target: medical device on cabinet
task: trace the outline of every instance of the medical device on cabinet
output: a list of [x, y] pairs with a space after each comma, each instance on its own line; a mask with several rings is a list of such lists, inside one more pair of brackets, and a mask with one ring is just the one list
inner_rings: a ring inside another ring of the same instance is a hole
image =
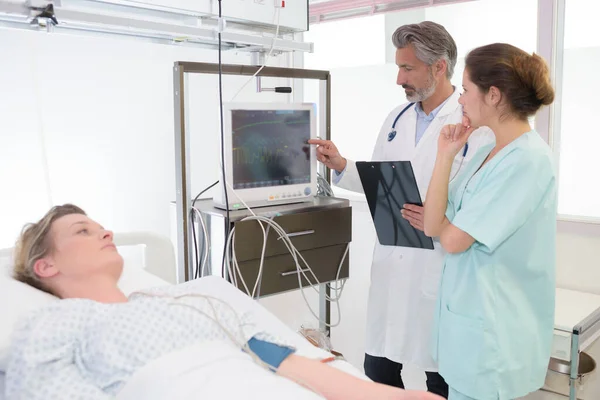
[[[224, 75], [231, 75], [318, 80], [321, 91], [318, 104], [277, 102], [223, 103], [219, 181], [203, 199], [204, 190], [196, 196], [189, 189], [189, 157], [177, 159], [178, 199], [173, 205], [173, 215], [178, 221], [177, 236], [179, 264], [178, 280], [182, 282], [208, 275], [224, 276], [249, 296], [256, 298], [274, 295], [292, 290], [319, 291], [319, 306], [314, 310], [307, 300], [307, 305], [323, 330], [339, 323], [339, 319], [330, 315], [331, 304], [338, 306], [344, 283], [349, 276], [349, 246], [352, 236], [352, 214], [349, 200], [333, 197], [328, 182], [328, 172], [321, 164], [317, 164], [315, 147], [307, 143], [309, 139], [317, 137], [317, 128], [324, 139], [330, 139], [330, 74], [326, 71], [251, 66], [223, 65], [220, 69]], [[186, 74], [218, 74], [214, 64], [179, 62], [175, 64], [176, 154], [185, 155], [189, 134], [186, 130], [186, 104], [178, 93], [185, 93]]]
[[[225, 184], [219, 181], [214, 198], [194, 202], [199, 231], [206, 232], [212, 249], [209, 261], [206, 253], [197, 255], [196, 272], [197, 276], [218, 275], [226, 278], [253, 299], [296, 289], [300, 289], [310, 311], [323, 327], [335, 326], [340, 322], [331, 323], [328, 317], [313, 310], [303, 291], [314, 289], [325, 282], [340, 281], [348, 277], [349, 264], [348, 255], [351, 238], [351, 212], [348, 201], [327, 196], [316, 196], [318, 179], [315, 147], [309, 144], [308, 140], [316, 137], [316, 105], [300, 103], [258, 103], [224, 104], [224, 140], [223, 157], [225, 168]], [[337, 309], [344, 285], [337, 285], [333, 295], [325, 283], [323, 301], [336, 303]]]
[[[214, 198], [214, 204], [216, 208], [234, 210], [248, 207], [259, 207], [312, 201], [317, 191], [317, 161], [314, 147], [308, 144], [308, 140], [316, 137], [316, 114], [315, 105], [309, 104], [271, 103], [244, 103], [242, 104], [226, 104], [224, 115], [224, 159], [227, 185], [220, 182]], [[226, 201], [225, 191], [227, 191], [228, 205]]]

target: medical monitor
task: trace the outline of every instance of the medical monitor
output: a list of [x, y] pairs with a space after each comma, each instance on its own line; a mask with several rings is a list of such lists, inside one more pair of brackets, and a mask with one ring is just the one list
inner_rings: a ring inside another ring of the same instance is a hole
[[246, 208], [240, 198], [250, 207], [256, 207], [310, 201], [315, 196], [317, 189], [317, 165], [315, 147], [308, 144], [308, 140], [316, 137], [316, 113], [314, 104], [296, 103], [232, 103], [224, 105], [224, 151], [227, 187], [221, 186], [213, 200], [216, 207], [226, 209], [224, 190], [227, 190], [228, 201], [230, 210]]

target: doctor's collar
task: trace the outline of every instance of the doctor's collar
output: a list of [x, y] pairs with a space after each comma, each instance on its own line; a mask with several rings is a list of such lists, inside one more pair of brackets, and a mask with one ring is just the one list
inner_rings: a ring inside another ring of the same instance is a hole
[[423, 110], [421, 103], [421, 102], [416, 103], [415, 106], [415, 111], [417, 115], [418, 118], [429, 120], [433, 120], [448, 101], [451, 96], [450, 96], [439, 105], [427, 115]]

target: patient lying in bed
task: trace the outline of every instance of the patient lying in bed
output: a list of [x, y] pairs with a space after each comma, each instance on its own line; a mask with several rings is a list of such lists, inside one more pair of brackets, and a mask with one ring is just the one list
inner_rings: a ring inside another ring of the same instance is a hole
[[6, 393], [8, 399], [114, 399], [136, 372], [154, 360], [170, 353], [189, 348], [201, 342], [225, 343], [249, 354], [255, 362], [256, 368], [264, 368], [304, 386], [327, 399], [381, 399], [434, 400], [440, 397], [424, 392], [406, 391], [362, 380], [331, 367], [322, 361], [298, 356], [292, 347], [262, 329], [250, 313], [239, 315], [229, 304], [217, 298], [199, 294], [195, 282], [134, 293], [128, 298], [119, 290], [117, 283], [122, 271], [123, 261], [112, 242], [112, 234], [87, 217], [81, 209], [71, 205], [54, 207], [39, 223], [26, 226], [18, 242], [15, 257], [15, 278], [58, 296], [61, 300], [35, 312], [23, 321], [15, 333], [7, 374]]
[[116, 396], [134, 373], [149, 362], [165, 354], [192, 346], [200, 340], [232, 342], [240, 348], [252, 338], [281, 343], [261, 330], [252, 321], [251, 315], [238, 316], [234, 310], [218, 299], [188, 296], [177, 299], [173, 297], [184, 294], [193, 294], [197, 282], [189, 282], [183, 291], [176, 287], [168, 287], [150, 292], [161, 297], [138, 294], [131, 295], [128, 302], [108, 304], [85, 299], [67, 299], [57, 302], [37, 311], [27, 319], [16, 333], [8, 374], [7, 389], [8, 399], [13, 395], [27, 393], [26, 398], [65, 399], [86, 393], [86, 399], [106, 399]]

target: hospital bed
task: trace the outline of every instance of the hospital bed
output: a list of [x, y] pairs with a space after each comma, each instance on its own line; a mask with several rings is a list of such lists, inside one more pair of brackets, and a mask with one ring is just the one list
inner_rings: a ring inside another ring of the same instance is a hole
[[[597, 378], [591, 379], [586, 384], [587, 388], [583, 394], [581, 383], [578, 378], [580, 374], [597, 374], [596, 364], [599, 360], [595, 360], [589, 355], [598, 356], [594, 354], [580, 354], [584, 352], [588, 353], [596, 348], [600, 333], [600, 295], [573, 290], [556, 288], [556, 303], [555, 321], [551, 365], [544, 389], [548, 391], [558, 393], [572, 400], [580, 398], [590, 399], [597, 398], [600, 387], [597, 383]], [[568, 382], [568, 374], [571, 374], [576, 384], [569, 387]]]
[[[235, 365], [230, 365], [222, 360], [210, 366], [201, 361], [211, 357], [216, 360], [221, 356], [216, 349], [212, 348], [213, 354], [207, 353], [205, 349], [191, 349], [184, 354], [173, 354], [157, 360], [138, 372], [123, 390], [123, 398], [143, 398], [147, 400], [166, 398], [183, 398], [171, 391], [173, 382], [178, 382], [181, 391], [188, 384], [188, 390], [195, 390], [194, 385], [202, 384], [204, 393], [209, 385], [220, 392], [206, 398], [223, 398], [223, 384], [229, 392], [227, 398], [257, 398], [265, 399], [265, 392], [273, 393], [274, 398], [291, 398], [283, 393], [277, 394], [276, 388], [281, 382], [275, 383], [254, 393], [248, 393], [247, 388], [261, 384], [260, 380], [251, 377], [246, 370], [240, 372], [239, 376], [234, 376]], [[123, 274], [119, 282], [120, 288], [127, 294], [143, 289], [159, 286], [170, 285], [174, 278], [169, 271], [175, 271], [175, 258], [170, 240], [147, 233], [115, 234], [115, 241], [124, 259], [125, 264]], [[10, 277], [11, 249], [0, 250], [0, 400], [4, 400], [4, 372], [6, 368], [7, 352], [13, 327], [17, 320], [30, 311], [51, 301], [57, 301], [54, 297], [16, 281]], [[261, 325], [268, 327], [270, 332], [286, 340], [297, 348], [299, 354], [311, 357], [321, 357], [331, 355], [315, 347], [298, 333], [287, 326], [257, 302], [252, 301], [235, 287], [219, 277], [210, 276], [200, 279], [201, 293], [224, 299], [239, 312], [252, 311]], [[363, 373], [343, 360], [336, 360], [331, 365], [363, 379], [368, 379]], [[202, 371], [202, 379], [189, 379], [190, 371]], [[232, 379], [246, 379], [246, 385], [231, 385]], [[190, 358], [195, 350], [202, 351], [202, 357]]]

